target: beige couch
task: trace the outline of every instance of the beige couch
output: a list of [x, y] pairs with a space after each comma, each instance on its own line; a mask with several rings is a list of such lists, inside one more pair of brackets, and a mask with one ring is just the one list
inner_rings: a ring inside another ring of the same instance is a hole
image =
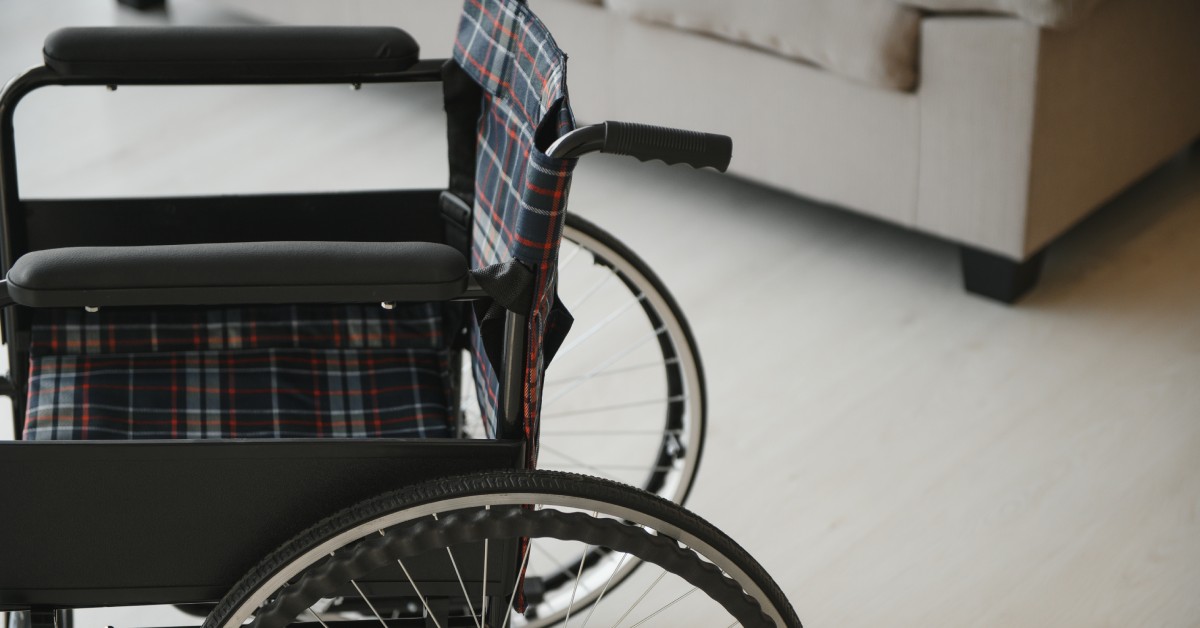
[[[759, 182], [961, 243], [967, 289], [1009, 302], [1033, 285], [1044, 248], [1079, 219], [1200, 136], [1200, 0], [629, 0], [531, 0], [572, 58], [571, 85], [579, 116], [585, 120], [626, 119], [724, 132], [736, 138], [732, 172]], [[446, 55], [458, 4], [451, 0], [227, 0], [230, 5], [274, 20], [296, 23], [391, 23], [407, 28], [421, 41], [425, 56]]]

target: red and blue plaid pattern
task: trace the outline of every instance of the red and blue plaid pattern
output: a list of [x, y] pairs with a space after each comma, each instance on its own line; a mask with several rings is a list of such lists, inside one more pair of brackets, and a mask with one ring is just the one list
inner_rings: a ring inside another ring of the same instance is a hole
[[363, 305], [176, 309], [105, 309], [91, 315], [80, 310], [39, 310], [32, 330], [30, 376], [25, 435], [26, 440], [166, 438], [443, 437], [453, 436], [448, 411], [452, 398], [449, 361], [441, 328], [441, 305], [402, 306], [392, 311]]
[[31, 355], [84, 355], [193, 350], [228, 350], [282, 348], [400, 348], [435, 349], [445, 346], [441, 325], [441, 306], [437, 304], [400, 305], [391, 312], [373, 304], [204, 308], [107, 308], [95, 313], [87, 313], [80, 309], [45, 309], [36, 311], [30, 346]]
[[[528, 356], [523, 383], [523, 411], [531, 461], [536, 460], [537, 422], [540, 411], [541, 379], [544, 368], [543, 343], [555, 297], [557, 257], [574, 160], [554, 159], [543, 152], [549, 143], [574, 127], [565, 84], [566, 58], [540, 20], [517, 0], [466, 0], [454, 53], [455, 60], [484, 90], [478, 138], [472, 244], [472, 265], [481, 267], [516, 259], [535, 270], [536, 280], [528, 333]], [[498, 380], [478, 338], [473, 345], [476, 379], [483, 414], [494, 432], [497, 416]], [[478, 324], [472, 330], [478, 336]]]

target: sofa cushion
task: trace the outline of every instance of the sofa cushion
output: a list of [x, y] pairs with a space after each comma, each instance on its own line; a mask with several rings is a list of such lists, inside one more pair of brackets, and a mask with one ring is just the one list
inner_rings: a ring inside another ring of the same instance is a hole
[[1017, 16], [1035, 25], [1051, 28], [1065, 28], [1077, 24], [1089, 15], [1102, 0], [896, 0], [909, 5], [939, 12], [995, 12]]
[[789, 58], [805, 61], [846, 77], [885, 87], [902, 90], [912, 89], [916, 81], [916, 60], [918, 40], [919, 11], [890, 0], [745, 0], [738, 2], [723, 0], [605, 0], [610, 8], [641, 20], [709, 34], [767, 50]]

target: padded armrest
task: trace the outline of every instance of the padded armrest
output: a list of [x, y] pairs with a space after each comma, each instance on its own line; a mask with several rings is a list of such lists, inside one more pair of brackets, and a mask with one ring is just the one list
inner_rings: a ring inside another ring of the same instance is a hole
[[405, 71], [418, 61], [419, 45], [407, 32], [394, 27], [303, 27], [281, 26], [217, 27], [80, 27], [59, 29], [46, 38], [43, 52], [45, 64], [60, 74], [122, 80], [235, 80], [293, 78], [349, 77]]
[[19, 258], [7, 274], [9, 296], [18, 304], [35, 307], [129, 306], [141, 305], [219, 305], [285, 303], [342, 303], [445, 300], [460, 297], [467, 286], [469, 271], [465, 257], [457, 250], [444, 244], [420, 242], [384, 243], [335, 242], [253, 242], [123, 247], [75, 247], [34, 251]]

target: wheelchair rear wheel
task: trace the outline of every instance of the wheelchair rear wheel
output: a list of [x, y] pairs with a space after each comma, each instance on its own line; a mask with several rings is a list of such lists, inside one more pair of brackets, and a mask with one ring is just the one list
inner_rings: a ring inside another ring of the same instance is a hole
[[[205, 624], [205, 628], [235, 628], [249, 621], [254, 628], [327, 624], [324, 608], [340, 596], [359, 596], [365, 604], [367, 624], [494, 627], [544, 625], [574, 618], [578, 625], [627, 625], [801, 626], [785, 596], [757, 562], [719, 530], [675, 504], [633, 488], [594, 478], [555, 472], [500, 471], [440, 480], [378, 496], [329, 518], [294, 538], [255, 567], [221, 602]], [[590, 570], [590, 589], [600, 591], [599, 599], [589, 606], [580, 597], [578, 581], [538, 593], [522, 614], [518, 574], [538, 551], [585, 557], [589, 552], [563, 546], [608, 547], [604, 570]], [[371, 589], [361, 584], [383, 569], [397, 570], [417, 594], [408, 614], [370, 603]], [[651, 565], [619, 588], [613, 576], [627, 558]], [[435, 599], [421, 588], [438, 586], [412, 574], [435, 572], [443, 569], [442, 597]], [[446, 598], [445, 575], [454, 591], [462, 594]], [[492, 571], [488, 572], [489, 541], [492, 549]], [[489, 590], [484, 583], [507, 582]]]
[[[689, 324], [671, 294], [645, 262], [612, 235], [578, 215], [568, 214], [560, 253], [558, 295], [576, 319], [571, 331], [545, 374], [538, 468], [590, 474], [636, 486], [676, 503], [684, 504], [698, 469], [705, 436], [706, 396], [702, 365]], [[484, 436], [473, 386], [464, 386], [465, 426]]]

